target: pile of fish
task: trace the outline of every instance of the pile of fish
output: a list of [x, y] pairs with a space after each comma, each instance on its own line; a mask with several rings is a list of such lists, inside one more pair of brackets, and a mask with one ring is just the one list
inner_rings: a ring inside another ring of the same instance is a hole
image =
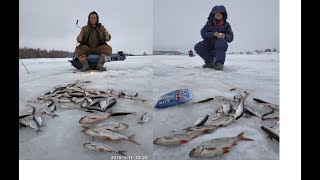
[[[252, 99], [258, 104], [253, 107], [248, 105], [246, 100], [249, 95], [245, 90], [244, 95], [240, 93], [234, 96], [233, 99], [222, 96], [218, 96], [205, 99], [194, 103], [195, 104], [201, 103], [205, 103], [211, 101], [215, 99], [221, 102], [221, 106], [210, 114], [205, 115], [197, 119], [193, 125], [183, 129], [187, 132], [180, 134], [173, 134], [173, 135], [158, 137], [152, 142], [157, 145], [163, 145], [167, 146], [172, 145], [178, 145], [186, 143], [193, 139], [205, 134], [213, 133], [216, 129], [224, 127], [239, 119], [243, 116], [248, 118], [252, 115], [256, 116], [264, 120], [279, 120], [279, 106], [256, 98]], [[247, 138], [243, 137], [243, 132], [235, 137], [230, 137], [224, 138], [214, 139], [204, 142], [195, 148], [190, 152], [189, 157], [194, 158], [213, 157], [225, 153], [229, 152], [229, 148], [234, 145], [235, 145], [237, 141], [243, 140], [248, 141], [252, 141], [252, 139]], [[269, 134], [269, 136], [278, 140], [279, 142], [279, 135], [274, 131], [272, 131], [272, 127], [263, 126], [262, 129]]]
[[[130, 128], [128, 127], [130, 126], [124, 123], [112, 122], [96, 124], [111, 117], [122, 116], [133, 114], [138, 114], [135, 112], [112, 112], [112, 107], [116, 105], [119, 99], [122, 98], [144, 102], [147, 100], [139, 99], [138, 94], [130, 95], [123, 91], [118, 92], [112, 89], [108, 89], [105, 91], [93, 89], [87, 89], [83, 87], [84, 84], [92, 82], [90, 81], [76, 81], [75, 83], [71, 83], [65, 86], [57, 87], [43, 94], [35, 100], [27, 102], [35, 104], [42, 104], [46, 103], [46, 108], [37, 110], [33, 105], [27, 104], [26, 113], [19, 115], [19, 121], [20, 127], [29, 127], [33, 129], [38, 133], [43, 125], [41, 116], [35, 114], [41, 114], [49, 116], [52, 118], [59, 116], [55, 112], [57, 108], [66, 109], [76, 109], [90, 113], [80, 119], [79, 122], [83, 129], [83, 133], [92, 137], [101, 138], [107, 140], [112, 140], [117, 141], [126, 140], [139, 145], [139, 143], [133, 139], [135, 135], [127, 136], [118, 133], [118, 131]], [[82, 144], [84, 148], [105, 152], [115, 152], [122, 155], [125, 155], [125, 151], [119, 151], [105, 144], [96, 142]], [[137, 124], [141, 124], [148, 122], [151, 117], [148, 113], [144, 113], [138, 121]]]
[[[116, 114], [119, 115], [126, 115], [131, 113], [110, 113], [102, 114], [101, 112], [99, 116], [97, 113], [93, 113], [88, 115], [90, 115], [91, 116], [86, 116], [81, 118], [79, 122], [81, 124], [93, 125], [90, 127], [86, 126], [82, 126], [83, 129], [82, 132], [87, 135], [92, 137], [92, 141], [94, 137], [95, 138], [98, 138], [103, 139], [107, 141], [114, 141], [118, 142], [123, 140], [128, 141], [135, 144], [140, 145], [140, 143], [135, 140], [134, 139], [135, 134], [128, 136], [119, 133], [118, 131], [124, 130], [129, 128], [129, 125], [124, 123], [110, 122], [109, 122], [97, 124], [95, 123], [100, 122], [105, 119]], [[103, 152], [115, 152], [121, 155], [126, 156], [125, 151], [117, 150], [107, 145], [107, 144], [96, 142], [91, 141], [91, 142], [83, 144], [83, 147], [91, 150]], [[137, 124], [148, 122], [151, 116], [147, 113], [144, 113], [141, 117]]]

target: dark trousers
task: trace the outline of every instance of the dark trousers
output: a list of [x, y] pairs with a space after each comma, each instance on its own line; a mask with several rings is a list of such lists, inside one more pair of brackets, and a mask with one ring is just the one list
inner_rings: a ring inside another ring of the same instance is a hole
[[199, 56], [204, 60], [206, 64], [212, 62], [214, 62], [224, 64], [226, 56], [226, 52], [228, 48], [228, 45], [225, 39], [219, 38], [213, 41], [207, 42], [202, 41], [196, 44], [194, 48], [194, 49]]

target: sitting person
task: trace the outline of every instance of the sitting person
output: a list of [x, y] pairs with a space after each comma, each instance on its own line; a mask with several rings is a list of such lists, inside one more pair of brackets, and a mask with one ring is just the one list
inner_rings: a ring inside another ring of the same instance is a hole
[[106, 58], [110, 59], [110, 56], [112, 52], [112, 48], [106, 42], [106, 41], [110, 41], [111, 37], [111, 36], [105, 28], [100, 22], [99, 24], [99, 17], [97, 13], [93, 11], [93, 12], [90, 13], [88, 17], [88, 21], [87, 25], [82, 27], [81, 31], [77, 38], [77, 42], [81, 44], [77, 46], [75, 50], [76, 55], [82, 65], [81, 71], [86, 71], [90, 70], [90, 67], [87, 60], [87, 55], [92, 54], [99, 54], [100, 56], [99, 60], [97, 64], [96, 69], [99, 71], [106, 71], [106, 68], [104, 67], [103, 66], [106, 60]]
[[194, 48], [196, 52], [205, 62], [202, 68], [209, 68], [217, 70], [223, 70], [225, 60], [226, 56], [226, 52], [228, 48], [228, 43], [233, 42], [233, 32], [230, 25], [227, 21], [227, 12], [224, 6], [214, 6], [208, 18], [208, 20], [204, 27], [201, 30], [201, 35], [204, 40], [196, 44]]

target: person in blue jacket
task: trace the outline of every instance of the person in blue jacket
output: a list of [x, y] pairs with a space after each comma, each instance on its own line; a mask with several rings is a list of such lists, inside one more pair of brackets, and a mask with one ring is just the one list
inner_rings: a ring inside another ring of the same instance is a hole
[[233, 32], [230, 25], [227, 21], [227, 13], [226, 8], [222, 5], [218, 6], [214, 6], [208, 18], [208, 20], [204, 27], [201, 30], [201, 35], [204, 40], [196, 44], [194, 48], [196, 52], [205, 62], [202, 68], [211, 68], [217, 70], [223, 70], [225, 60], [226, 56], [226, 52], [228, 48], [228, 43], [233, 42]]

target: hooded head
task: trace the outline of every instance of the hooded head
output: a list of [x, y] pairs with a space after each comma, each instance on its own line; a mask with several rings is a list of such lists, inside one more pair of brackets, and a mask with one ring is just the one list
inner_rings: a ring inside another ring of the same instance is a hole
[[90, 12], [88, 16], [88, 20], [87, 24], [88, 26], [92, 24], [96, 24], [95, 25], [99, 24], [99, 18], [98, 14], [94, 11], [92, 12]]
[[222, 5], [218, 6], [214, 6], [212, 9], [211, 13], [209, 15], [208, 19], [209, 21], [213, 21], [214, 17], [214, 15], [218, 12], [220, 12], [223, 16], [222, 20], [225, 22], [227, 19], [227, 13], [226, 8]]

